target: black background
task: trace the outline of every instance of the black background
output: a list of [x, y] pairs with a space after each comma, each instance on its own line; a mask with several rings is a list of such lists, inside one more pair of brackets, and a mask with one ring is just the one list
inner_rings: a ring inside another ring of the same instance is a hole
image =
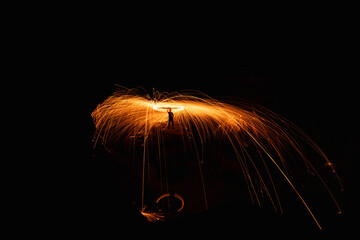
[[[220, 206], [204, 213], [165, 223], [148, 224], [134, 207], [126, 192], [122, 192], [109, 160], [93, 156], [92, 140], [94, 128], [90, 114], [98, 104], [116, 90], [115, 83], [129, 88], [143, 86], [150, 94], [153, 88], [159, 91], [174, 91], [188, 89], [199, 90], [217, 99], [245, 99], [260, 104], [281, 115], [297, 125], [313, 139], [334, 163], [346, 190], [336, 194], [343, 209], [343, 215], [336, 215], [336, 211], [327, 212], [327, 205], [323, 206], [321, 222], [326, 231], [348, 231], [353, 209], [353, 188], [355, 159], [358, 155], [356, 134], [357, 110], [355, 99], [357, 94], [353, 63], [349, 57], [349, 49], [342, 39], [347, 37], [341, 28], [326, 28], [319, 32], [317, 27], [311, 24], [304, 28], [299, 25], [275, 29], [270, 26], [264, 28], [250, 27], [245, 31], [238, 27], [228, 29], [194, 26], [190, 28], [180, 28], [181, 24], [157, 26], [146, 22], [132, 26], [122, 25], [115, 29], [92, 23], [85, 26], [79, 22], [65, 30], [66, 34], [59, 34], [56, 30], [50, 37], [49, 51], [44, 55], [47, 77], [53, 78], [60, 93], [56, 98], [60, 100], [61, 110], [57, 117], [67, 119], [65, 140], [60, 141], [58, 152], [69, 149], [59, 164], [66, 173], [58, 176], [54, 195], [56, 210], [50, 214], [60, 229], [70, 229], [85, 233], [96, 231], [113, 231], [119, 234], [134, 226], [138, 227], [140, 232], [153, 231], [158, 233], [170, 229], [170, 236], [176, 232], [222, 233], [271, 231], [276, 232], [288, 229], [304, 232], [317, 232], [316, 226], [304, 209], [298, 210], [300, 204], [288, 205], [292, 214], [278, 215], [269, 210], [250, 206], [234, 207], [237, 203]], [[61, 132], [63, 127], [52, 126]]]

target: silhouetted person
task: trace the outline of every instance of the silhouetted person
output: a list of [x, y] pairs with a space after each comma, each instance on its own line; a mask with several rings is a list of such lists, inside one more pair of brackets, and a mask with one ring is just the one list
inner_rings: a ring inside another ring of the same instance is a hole
[[170, 128], [170, 124], [172, 124], [172, 128], [174, 128], [174, 123], [173, 119], [174, 115], [171, 111], [171, 108], [169, 108], [168, 111], [169, 119], [168, 124], [168, 128]]

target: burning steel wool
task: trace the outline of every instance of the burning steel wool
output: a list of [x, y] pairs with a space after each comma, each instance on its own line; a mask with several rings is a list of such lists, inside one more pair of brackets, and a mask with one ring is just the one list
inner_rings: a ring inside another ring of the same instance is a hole
[[[328, 166], [338, 182], [342, 190], [342, 185], [332, 163], [328, 159], [321, 149], [301, 130], [293, 124], [272, 112], [262, 107], [249, 104], [240, 104], [234, 105], [216, 100], [203, 93], [194, 91], [186, 92], [159, 93], [154, 91], [151, 96], [139, 88], [135, 89], [127, 89], [122, 87], [97, 106], [92, 115], [96, 130], [94, 138], [95, 145], [100, 142], [105, 146], [112, 146], [116, 144], [130, 145], [135, 143], [135, 139], [141, 139], [142, 153], [142, 175], [141, 194], [141, 213], [150, 221], [165, 220], [166, 216], [164, 212], [147, 210], [145, 202], [146, 171], [145, 170], [149, 154], [158, 154], [162, 161], [166, 161], [163, 151], [164, 132], [174, 132], [190, 143], [198, 164], [199, 173], [202, 181], [202, 195], [206, 210], [208, 206], [207, 192], [204, 181], [204, 174], [203, 163], [207, 161], [206, 154], [207, 148], [205, 146], [217, 142], [214, 148], [221, 148], [221, 144], [227, 143], [233, 153], [234, 159], [239, 165], [251, 199], [255, 203], [260, 204], [260, 192], [265, 192], [275, 210], [282, 212], [282, 208], [274, 179], [272, 171], [276, 171], [297, 196], [320, 229], [320, 224], [305, 200], [291, 180], [288, 161], [289, 155], [303, 166], [319, 180], [340, 213], [341, 210], [328, 185], [316, 169], [320, 161], [322, 166]], [[173, 192], [169, 193], [168, 181], [162, 188], [162, 195], [157, 199], [156, 203], [172, 199], [173, 204], [177, 202], [174, 212], [178, 212], [188, 203], [181, 196]], [[317, 164], [310, 160], [303, 151], [304, 144], [317, 154]], [[160, 168], [165, 165], [159, 164]], [[252, 146], [250, 151], [248, 145]], [[166, 171], [164, 175], [169, 175]]]

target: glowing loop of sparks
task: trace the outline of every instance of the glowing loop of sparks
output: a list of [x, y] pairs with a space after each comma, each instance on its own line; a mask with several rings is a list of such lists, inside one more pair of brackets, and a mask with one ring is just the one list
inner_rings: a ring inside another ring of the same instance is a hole
[[172, 196], [180, 200], [182, 205], [181, 206], [177, 211], [178, 212], [179, 212], [183, 209], [184, 205], [184, 199], [179, 195], [175, 193], [176, 194], [170, 195], [170, 193], [166, 193], [162, 195], [157, 199], [156, 204], [162, 199], [166, 197], [168, 197]]

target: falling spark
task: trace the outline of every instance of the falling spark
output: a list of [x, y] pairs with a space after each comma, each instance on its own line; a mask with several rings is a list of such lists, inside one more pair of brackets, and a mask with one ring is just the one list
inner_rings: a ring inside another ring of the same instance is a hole
[[165, 218], [164, 214], [157, 212], [148, 212], [144, 210], [143, 210], [141, 211], [140, 211], [142, 215], [146, 218], [146, 220], [150, 222], [163, 221], [165, 220]]
[[[198, 136], [196, 141], [193, 137], [193, 142], [197, 156], [202, 183], [204, 201], [207, 209], [207, 197], [201, 163], [206, 160], [201, 157], [201, 153], [204, 149], [203, 145], [215, 139], [224, 138], [230, 143], [247, 183], [251, 199], [260, 205], [258, 193], [253, 178], [258, 178], [262, 186], [261, 190], [266, 192], [275, 210], [279, 209], [282, 213], [282, 208], [273, 179], [268, 166], [273, 165], [278, 172], [294, 191], [317, 225], [321, 229], [320, 225], [310, 208], [291, 180], [285, 153], [289, 152], [296, 156], [308, 170], [318, 177], [330, 196], [340, 213], [340, 208], [328, 186], [315, 168], [315, 164], [306, 157], [302, 145], [308, 145], [319, 154], [319, 161], [323, 161], [323, 165], [330, 167], [342, 190], [341, 183], [334, 166], [319, 147], [301, 130], [293, 124], [269, 110], [262, 107], [248, 104], [234, 105], [216, 100], [202, 93], [194, 91], [190, 92], [154, 93], [153, 98], [137, 89], [127, 89], [122, 87], [95, 108], [92, 115], [96, 129], [94, 139], [95, 145], [100, 140], [106, 146], [112, 143], [121, 142], [129, 143], [138, 136], [143, 136], [143, 148], [142, 213], [149, 221], [164, 220], [163, 214], [144, 211], [145, 166], [149, 134], [158, 132], [157, 129], [165, 129], [169, 120], [167, 112], [171, 109], [175, 116], [174, 120], [177, 128], [184, 135], [189, 134]], [[246, 150], [249, 142], [255, 147], [259, 157], [255, 158], [252, 153]], [[260, 165], [266, 168], [268, 183], [258, 169]], [[248, 167], [249, 163], [256, 171], [251, 173]]]

